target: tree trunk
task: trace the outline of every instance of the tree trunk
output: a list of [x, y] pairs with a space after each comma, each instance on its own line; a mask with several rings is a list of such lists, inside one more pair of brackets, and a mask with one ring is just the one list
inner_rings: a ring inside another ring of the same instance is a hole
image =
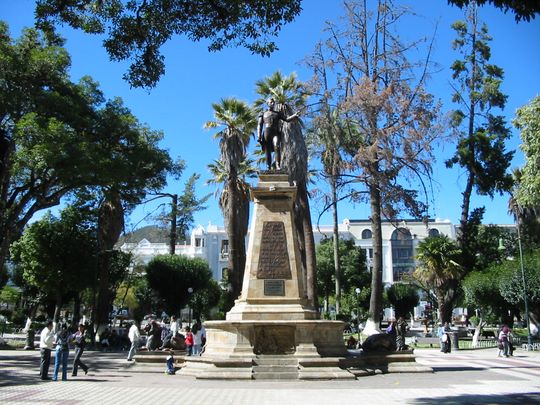
[[170, 254], [173, 255], [175, 254], [175, 248], [177, 241], [177, 226], [178, 204], [178, 196], [179, 195], [175, 194], [171, 196], [172, 200], [171, 211], [171, 228], [170, 232], [169, 251]]
[[96, 331], [101, 329], [102, 326], [108, 323], [113, 297], [110, 288], [109, 269], [111, 253], [123, 229], [124, 223], [124, 213], [119, 194], [113, 192], [108, 195], [102, 204], [99, 211], [98, 240], [99, 251], [98, 262], [98, 296], [95, 323], [94, 327]]
[[81, 300], [80, 293], [76, 292], [74, 296], [73, 305], [73, 315], [72, 324], [74, 325], [78, 325], [81, 317], [80, 315], [81, 305]]
[[341, 288], [341, 273], [340, 268], [339, 245], [338, 218], [337, 201], [336, 179], [335, 176], [332, 176], [331, 184], [332, 192], [332, 203], [333, 225], [333, 243], [334, 257], [335, 279], [336, 303], [336, 314], [340, 314]]
[[383, 265], [382, 254], [383, 256], [382, 241], [381, 210], [381, 198], [380, 191], [377, 184], [370, 184], [369, 188], [371, 212], [371, 222], [373, 246], [373, 264], [370, 301], [369, 316], [364, 333], [369, 334], [378, 333], [380, 330], [380, 326], [382, 307], [383, 286], [382, 282], [383, 274]]

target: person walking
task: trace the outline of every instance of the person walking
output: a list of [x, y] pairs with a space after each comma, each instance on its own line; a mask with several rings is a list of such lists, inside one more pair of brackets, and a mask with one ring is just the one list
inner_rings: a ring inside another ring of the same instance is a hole
[[[504, 356], [505, 357], [509, 357], [509, 340], [508, 335], [510, 330], [508, 326], [504, 325], [503, 326], [500, 331], [498, 336], [499, 344], [502, 345], [502, 352]], [[499, 355], [500, 357], [500, 353], [499, 351]]]
[[136, 322], [133, 322], [133, 323], [130, 328], [128, 333], [128, 337], [131, 343], [131, 345], [130, 349], [128, 353], [127, 361], [132, 361], [133, 357], [137, 351], [139, 343], [140, 336], [140, 332]]
[[81, 367], [86, 375], [88, 372], [89, 367], [84, 364], [81, 360], [82, 355], [86, 344], [85, 337], [85, 324], [79, 324], [77, 332], [72, 335], [70, 341], [71, 339], [74, 343], [75, 348], [72, 375], [77, 377], [78, 367]]
[[48, 374], [50, 363], [51, 351], [53, 348], [54, 333], [53, 332], [53, 321], [48, 321], [46, 325], [41, 332], [40, 337], [40, 376], [41, 380], [50, 380]]
[[196, 354], [200, 356], [202, 347], [202, 332], [200, 327], [200, 323], [195, 323], [193, 326], [192, 332], [193, 338], [193, 345], [192, 354], [196, 356]]
[[69, 350], [69, 338], [70, 334], [65, 323], [61, 325], [60, 331], [56, 335], [56, 343], [55, 362], [53, 376], [53, 381], [57, 381], [60, 368], [62, 365], [62, 379], [63, 381], [67, 380], [67, 373]]

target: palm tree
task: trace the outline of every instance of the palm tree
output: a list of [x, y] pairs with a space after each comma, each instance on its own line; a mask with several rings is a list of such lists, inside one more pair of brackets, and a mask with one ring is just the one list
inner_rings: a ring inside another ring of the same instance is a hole
[[452, 308], [452, 298], [455, 294], [463, 274], [463, 268], [458, 262], [461, 252], [458, 244], [445, 235], [438, 235], [427, 238], [419, 243], [417, 250], [416, 259], [420, 262], [413, 274], [413, 278], [426, 285], [429, 289], [433, 291], [437, 300], [441, 322], [451, 322]]
[[214, 112], [214, 120], [205, 123], [206, 129], [222, 127], [222, 129], [213, 136], [220, 139], [220, 160], [209, 166], [214, 176], [211, 182], [223, 184], [220, 199], [220, 207], [222, 211], [229, 241], [229, 254], [228, 263], [231, 285], [231, 299], [235, 299], [240, 295], [246, 258], [245, 239], [248, 231], [249, 215], [249, 187], [245, 181], [245, 176], [250, 172], [248, 168], [249, 164], [246, 160], [246, 150], [251, 136], [256, 128], [257, 122], [254, 112], [246, 103], [234, 98], [227, 98], [212, 104]]
[[[299, 244], [303, 270], [306, 280], [308, 302], [317, 309], [315, 245], [312, 226], [307, 187], [308, 179], [308, 154], [306, 144], [302, 132], [302, 126], [299, 120], [294, 120], [289, 122], [282, 122], [283, 143], [282, 148], [282, 166], [287, 172], [289, 176], [289, 181], [297, 183], [297, 194], [294, 206], [296, 232]], [[306, 93], [294, 73], [288, 76], [284, 76], [278, 71], [256, 83], [256, 92], [261, 97], [255, 101], [255, 108], [260, 109], [267, 99], [271, 97], [276, 101], [276, 110], [282, 112], [288, 117], [305, 106]]]

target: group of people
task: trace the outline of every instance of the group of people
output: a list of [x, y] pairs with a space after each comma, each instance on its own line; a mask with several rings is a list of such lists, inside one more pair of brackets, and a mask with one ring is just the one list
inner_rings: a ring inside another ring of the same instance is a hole
[[51, 380], [48, 375], [52, 350], [55, 349], [55, 360], [52, 380], [57, 382], [60, 369], [62, 369], [61, 379], [65, 381], [67, 378], [69, 349], [69, 345], [73, 344], [75, 348], [75, 352], [72, 370], [72, 376], [77, 376], [79, 366], [87, 375], [89, 367], [82, 362], [81, 359], [86, 343], [85, 328], [85, 324], [80, 324], [76, 332], [71, 332], [68, 328], [67, 324], [63, 323], [56, 329], [52, 321], [48, 321], [46, 325], [41, 332], [40, 339], [40, 378], [43, 380]]
[[507, 325], [503, 325], [500, 330], [498, 336], [498, 357], [502, 357], [502, 356], [506, 357], [513, 356], [514, 347], [513, 344], [513, 335], [511, 329]]
[[405, 343], [405, 337], [406, 333], [409, 328], [408, 324], [403, 317], [399, 317], [397, 321], [391, 320], [386, 330], [386, 333], [393, 337], [396, 343], [396, 351], [408, 350], [408, 346]]
[[[175, 316], [171, 316], [170, 322], [168, 325], [163, 320], [160, 324], [156, 319], [151, 319], [143, 329], [147, 336], [145, 349], [151, 351], [160, 350], [164, 351], [171, 350], [181, 350], [185, 349], [187, 356], [201, 355], [206, 341], [206, 330], [199, 319], [192, 326], [186, 325], [183, 329], [184, 334], [181, 333], [182, 329], [182, 322], [179, 322]], [[129, 330], [128, 335], [131, 345], [128, 355], [127, 360], [132, 361], [133, 357], [137, 351], [140, 345], [141, 333], [136, 323], [133, 323]]]
[[439, 338], [439, 342], [441, 350], [441, 352], [446, 353], [450, 353], [451, 351], [451, 341], [449, 333], [451, 330], [450, 326], [448, 322], [445, 322], [444, 325], [440, 322], [437, 331], [437, 337]]

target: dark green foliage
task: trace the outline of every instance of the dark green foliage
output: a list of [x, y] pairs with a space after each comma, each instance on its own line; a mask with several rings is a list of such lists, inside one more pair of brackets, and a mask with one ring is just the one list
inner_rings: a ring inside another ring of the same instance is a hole
[[[211, 304], [215, 302], [215, 287], [211, 284], [212, 276], [207, 264], [204, 260], [197, 258], [193, 259], [177, 255], [160, 255], [153, 258], [148, 264], [146, 268], [146, 273], [149, 287], [156, 292], [161, 299], [165, 310], [170, 314], [178, 314], [183, 307], [187, 304], [191, 298], [187, 288], [193, 288], [193, 294], [199, 296], [201, 301], [201, 306], [205, 302]], [[208, 297], [203, 299], [205, 293]]]
[[[365, 251], [359, 247], [355, 246], [354, 240], [345, 239], [339, 241], [339, 251], [341, 275], [341, 286], [344, 291], [348, 291], [352, 289], [368, 287], [372, 277], [367, 269]], [[333, 244], [331, 239], [325, 239], [316, 247], [317, 261], [317, 290], [321, 298], [326, 299], [335, 294], [335, 274]]]
[[37, 25], [50, 33], [54, 32], [54, 26], [66, 23], [75, 28], [91, 34], [106, 34], [103, 44], [111, 59], [117, 61], [128, 59], [132, 62], [128, 71], [123, 77], [134, 87], [154, 87], [165, 71], [164, 57], [160, 52], [160, 48], [175, 35], [185, 36], [192, 41], [207, 41], [209, 51], [218, 51], [228, 46], [244, 46], [253, 53], [268, 56], [278, 48], [270, 39], [278, 34], [283, 24], [290, 22], [301, 12], [300, 0], [273, 0], [241, 1], [233, 0], [215, 1], [197, 0], [189, 1], [179, 0], [161, 1], [155, 0], [133, 1], [111, 1], [77, 0], [67, 2], [60, 0], [38, 0], [36, 9]]
[[[527, 287], [526, 294], [528, 299], [531, 312], [536, 313], [537, 316], [540, 315], [540, 251], [537, 250], [524, 253], [523, 259], [523, 263], [525, 278], [525, 282]], [[509, 303], [523, 305], [523, 282], [519, 260], [507, 261], [501, 265], [505, 271], [501, 279], [500, 288], [500, 293]]]
[[23, 277], [25, 282], [34, 287], [46, 298], [56, 301], [57, 306], [61, 306], [63, 298], [68, 294], [77, 293], [92, 285], [97, 263], [95, 230], [82, 221], [77, 210], [69, 208], [63, 211], [60, 218], [55, 218], [49, 213], [42, 219], [30, 225], [19, 240], [13, 244], [11, 249], [13, 261], [23, 270]]
[[0, 22], [0, 116], [4, 117], [0, 124], [0, 141], [2, 153], [0, 157], [0, 263], [4, 262], [10, 243], [18, 237], [28, 221], [36, 212], [59, 204], [61, 199], [73, 192], [84, 192], [90, 199], [94, 198], [102, 202], [105, 196], [116, 195], [127, 208], [139, 202], [149, 190], [157, 191], [165, 184], [167, 172], [173, 170], [174, 165], [167, 152], [157, 147], [163, 135], [142, 125], [118, 99], [106, 102], [96, 83], [86, 77], [77, 84], [70, 81], [68, 74], [70, 59], [65, 49], [46, 41], [38, 31], [26, 30], [18, 41], [12, 41], [4, 24]]
[[395, 310], [396, 318], [401, 316], [406, 317], [408, 314], [413, 312], [415, 306], [417, 306], [419, 302], [418, 289], [416, 286], [409, 284], [395, 283], [386, 290], [386, 294], [389, 301]]
[[529, 21], [535, 18], [537, 14], [540, 14], [540, 3], [536, 0], [448, 0], [448, 4], [453, 4], [461, 8], [469, 5], [472, 1], [481, 6], [485, 4], [491, 4], [496, 7], [502, 9], [505, 13], [510, 10], [515, 14], [515, 18], [517, 22], [522, 20]]

